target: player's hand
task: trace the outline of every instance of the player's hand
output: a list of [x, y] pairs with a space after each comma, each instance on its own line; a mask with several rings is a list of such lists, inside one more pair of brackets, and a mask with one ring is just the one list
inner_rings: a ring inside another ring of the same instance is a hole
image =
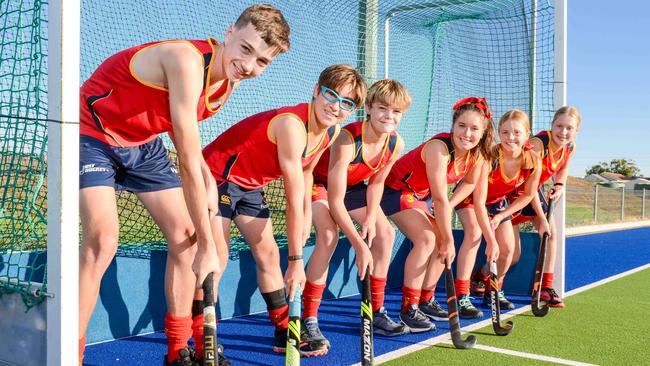
[[555, 200], [561, 197], [564, 192], [564, 186], [558, 185], [551, 189], [549, 198], [553, 200]]
[[296, 260], [294, 261], [289, 261], [288, 267], [285, 273], [284, 279], [285, 287], [289, 297], [289, 302], [293, 301], [296, 289], [299, 284], [302, 290], [304, 288], [306, 280], [306, 276], [304, 271], [303, 260]]
[[539, 237], [543, 237], [545, 233], [548, 233], [550, 236], [550, 226], [546, 218], [544, 216], [541, 221], [540, 226], [538, 229], [538, 234], [541, 236]]
[[451, 268], [451, 264], [454, 260], [456, 255], [455, 250], [453, 239], [448, 240], [440, 242], [440, 246], [438, 249], [438, 256], [442, 261], [446, 261], [447, 268]]
[[220, 265], [218, 256], [214, 245], [208, 245], [206, 249], [200, 246], [195, 256], [192, 266], [192, 270], [196, 276], [197, 281], [195, 285], [196, 288], [202, 288], [202, 284], [209, 273], [214, 273], [216, 278], [219, 276], [222, 270]]
[[490, 222], [493, 232], [499, 226], [502, 221], [503, 221], [504, 217], [501, 213], [498, 213], [491, 218]]
[[369, 248], [366, 244], [362, 242], [355, 251], [356, 253], [356, 257], [355, 261], [357, 266], [359, 278], [362, 279], [365, 277], [366, 271], [371, 271], [368, 273], [372, 273], [374, 266], [372, 255]]
[[368, 249], [372, 247], [373, 241], [376, 235], [376, 220], [370, 219], [366, 219], [364, 223], [361, 225], [361, 229], [359, 233], [360, 237], [366, 241]]
[[485, 252], [486, 258], [486, 263], [490, 263], [497, 260], [499, 255], [499, 247], [497, 242], [493, 240], [490, 244], [490, 242], [487, 243]]

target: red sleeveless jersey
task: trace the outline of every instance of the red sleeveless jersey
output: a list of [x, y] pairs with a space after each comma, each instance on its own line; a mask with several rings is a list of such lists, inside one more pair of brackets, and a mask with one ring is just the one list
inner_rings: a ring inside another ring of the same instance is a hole
[[179, 40], [147, 43], [121, 51], [105, 60], [82, 86], [80, 90], [80, 134], [96, 138], [112, 146], [127, 147], [137, 146], [153, 140], [159, 133], [172, 131], [168, 89], [139, 80], [132, 72], [131, 63], [137, 53], [152, 46], [170, 42], [187, 42], [194, 46], [204, 57], [203, 88], [197, 107], [197, 120], [201, 121], [213, 115], [223, 106], [233, 89], [234, 84], [226, 79], [218, 90], [208, 96], [207, 92], [211, 83], [208, 77], [215, 62], [215, 46], [219, 43], [214, 39], [204, 40]]
[[[267, 111], [249, 117], [237, 123], [228, 129], [203, 149], [203, 155], [214, 177], [219, 180], [226, 180], [246, 189], [256, 189], [265, 186], [274, 180], [282, 176], [276, 143], [270, 139], [270, 127], [274, 120], [282, 116], [291, 116], [301, 121], [305, 127], [305, 133], [307, 133], [311, 104], [306, 103]], [[330, 146], [340, 129], [338, 124], [328, 129], [317, 146], [311, 151], [307, 152], [305, 147], [302, 157], [302, 166], [304, 167], [311, 163], [317, 154]]]
[[[389, 135], [385, 142], [380, 154], [376, 157], [367, 162], [363, 155], [363, 136], [366, 122], [359, 121], [351, 123], [342, 128], [341, 132], [346, 133], [354, 143], [354, 157], [348, 166], [347, 173], [347, 186], [349, 187], [360, 183], [373, 175], [384, 167], [390, 160], [394, 154], [398, 139], [398, 134], [394, 131]], [[314, 181], [323, 183], [327, 183], [330, 154], [330, 149], [327, 149], [314, 169]]]
[[424, 147], [429, 143], [435, 140], [443, 142], [448, 150], [449, 156], [447, 167], [447, 184], [452, 184], [461, 180], [472, 167], [476, 161], [475, 157], [468, 153], [465, 162], [465, 168], [462, 172], [458, 170], [455, 164], [455, 153], [451, 134], [447, 133], [440, 133], [433, 137], [405, 155], [395, 162], [386, 180], [386, 185], [392, 189], [401, 190], [410, 190], [417, 198], [422, 199], [430, 194], [430, 188], [426, 172], [426, 166], [423, 153]]
[[[486, 206], [500, 201], [508, 194], [521, 188], [522, 190], [526, 181], [535, 169], [523, 169], [520, 167], [514, 177], [506, 177], [503, 170], [503, 159], [501, 155], [501, 150], [499, 150], [499, 157], [492, 161], [491, 170], [488, 176], [488, 190], [486, 200]], [[471, 195], [467, 198], [471, 201], [472, 196]]]

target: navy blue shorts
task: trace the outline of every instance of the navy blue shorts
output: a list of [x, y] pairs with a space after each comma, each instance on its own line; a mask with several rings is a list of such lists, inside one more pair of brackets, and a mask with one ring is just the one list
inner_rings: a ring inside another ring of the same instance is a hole
[[[344, 198], [344, 205], [347, 211], [351, 211], [357, 209], [362, 208], [367, 206], [367, 185], [363, 182], [347, 188]], [[312, 202], [328, 199], [327, 189], [323, 183], [314, 183], [312, 189], [312, 194], [311, 198]]]
[[219, 198], [219, 211], [217, 215], [231, 220], [240, 215], [249, 216], [259, 218], [270, 218], [270, 211], [264, 196], [264, 192], [261, 188], [249, 190], [227, 181], [217, 181]]
[[[500, 213], [506, 210], [510, 205], [509, 201], [507, 197], [504, 197], [504, 198], [497, 202], [486, 206], [487, 211], [489, 216], [492, 217], [499, 213]], [[513, 216], [509, 215], [502, 220], [501, 223], [511, 220], [512, 220]]]
[[166, 150], [160, 137], [140, 146], [124, 148], [111, 146], [100, 140], [84, 135], [79, 135], [79, 189], [98, 186], [108, 186], [113, 187], [117, 190], [125, 190], [136, 193], [141, 192], [150, 192], [181, 187], [181, 183], [176, 169], [169, 158]]
[[432, 206], [432, 199], [430, 195], [422, 199], [418, 198], [410, 190], [397, 190], [389, 187], [385, 187], [383, 195], [380, 204], [383, 211], [386, 216], [391, 216], [401, 211], [408, 209], [417, 209], [428, 215], [434, 216], [434, 212]]
[[[531, 202], [523, 208], [519, 213], [523, 216], [531, 217], [535, 217], [536, 215]], [[540, 187], [537, 192], [541, 203], [542, 208], [544, 213], [548, 213], [548, 205], [542, 188]]]

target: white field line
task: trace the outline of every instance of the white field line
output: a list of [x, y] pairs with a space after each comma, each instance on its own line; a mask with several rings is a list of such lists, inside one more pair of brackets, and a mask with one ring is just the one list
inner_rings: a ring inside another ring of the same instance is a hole
[[567, 237], [576, 236], [614, 231], [626, 230], [638, 228], [646, 227], [650, 226], [650, 220], [645, 220], [641, 221], [636, 221], [620, 223], [616, 223], [595, 225], [584, 226], [574, 227], [569, 227], [565, 229], [565, 234]]
[[[441, 343], [450, 343], [451, 339], [449, 333], [445, 333], [438, 336], [398, 349], [375, 357], [375, 364], [379, 364], [405, 356], [410, 353]], [[574, 295], [618, 279], [646, 269], [650, 268], [650, 264], [644, 265], [627, 271], [581, 287], [570, 291], [566, 293], [566, 297]], [[530, 304], [500, 315], [501, 319], [505, 320], [519, 314], [524, 313], [530, 310]], [[468, 332], [485, 327], [491, 324], [491, 319], [487, 319], [462, 328], [463, 331]], [[570, 365], [587, 365], [589, 364], [573, 363]], [[359, 362], [353, 366], [360, 366]], [[474, 348], [479, 348], [478, 343]]]
[[596, 366], [593, 364], [585, 363], [581, 362], [563, 359], [554, 357], [546, 356], [523, 352], [516, 351], [488, 346], [484, 345], [476, 344], [474, 348], [486, 351], [491, 352], [530, 359], [541, 360], [541, 361], [552, 362], [558, 364], [576, 366]]

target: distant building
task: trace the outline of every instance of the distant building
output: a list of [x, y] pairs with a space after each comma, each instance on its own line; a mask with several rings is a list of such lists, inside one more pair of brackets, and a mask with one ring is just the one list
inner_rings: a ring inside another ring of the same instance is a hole
[[600, 174], [591, 174], [585, 177], [584, 180], [596, 183], [621, 183], [625, 184], [625, 190], [639, 190], [646, 189], [650, 190], [650, 179], [645, 177], [627, 177], [621, 174], [610, 172], [605, 172]]

